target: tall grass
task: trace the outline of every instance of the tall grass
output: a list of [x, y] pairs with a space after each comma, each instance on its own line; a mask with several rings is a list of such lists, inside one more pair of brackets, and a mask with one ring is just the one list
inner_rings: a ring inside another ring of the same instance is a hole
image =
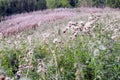
[[14, 80], [119, 80], [120, 78], [120, 53], [119, 55], [120, 49], [120, 27], [119, 29], [120, 24], [120, 20], [118, 16], [119, 16], [117, 11], [113, 13], [93, 13], [92, 15], [88, 13], [87, 14], [83, 16], [79, 15], [72, 17], [56, 21], [52, 21], [48, 23], [42, 23], [36, 30], [32, 30], [19, 33], [19, 34], [4, 38], [2, 36], [0, 39], [0, 75], [2, 75], [6, 78], [10, 78]]

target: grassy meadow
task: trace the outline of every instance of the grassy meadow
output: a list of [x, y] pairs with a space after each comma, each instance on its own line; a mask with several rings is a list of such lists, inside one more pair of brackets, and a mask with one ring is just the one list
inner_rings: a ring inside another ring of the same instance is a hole
[[[27, 30], [28, 27], [25, 28], [25, 30], [23, 29], [17, 33], [13, 34], [13, 32], [12, 31], [10, 35], [5, 34], [5, 31], [7, 34], [7, 30], [6, 32], [5, 29], [3, 34], [1, 29], [0, 37], [0, 80], [2, 80], [1, 78], [5, 78], [5, 80], [120, 80], [120, 10], [105, 8], [106, 9], [88, 8], [78, 8], [74, 9], [68, 9], [58, 10], [58, 12], [63, 12], [64, 15], [68, 15], [66, 17], [58, 19], [55, 18], [55, 20], [51, 19], [47, 21], [42, 21], [44, 20], [38, 21], [36, 17], [37, 22], [41, 22], [42, 23], [35, 25], [38, 27], [31, 27]], [[54, 11], [50, 11], [54, 13], [53, 17], [49, 17], [52, 18], [56, 15], [58, 15], [56, 17], [63, 14], [55, 14]], [[66, 10], [71, 13], [75, 13], [71, 15], [65, 12], [65, 14], [64, 13]], [[10, 22], [14, 22], [14, 20], [8, 18]], [[23, 14], [19, 15], [17, 16], [22, 16]], [[47, 16], [43, 19], [48, 18]], [[7, 23], [7, 21], [5, 25], [9, 24]], [[18, 30], [15, 27], [16, 31]], [[31, 23], [34, 21], [33, 19]], [[30, 24], [29, 22], [26, 24]], [[39, 14], [38, 12], [36, 15]], [[1, 27], [4, 28], [5, 26]], [[2, 21], [1, 24], [3, 24]], [[22, 26], [24, 26], [23, 23]], [[50, 12], [46, 13], [47, 14]]]

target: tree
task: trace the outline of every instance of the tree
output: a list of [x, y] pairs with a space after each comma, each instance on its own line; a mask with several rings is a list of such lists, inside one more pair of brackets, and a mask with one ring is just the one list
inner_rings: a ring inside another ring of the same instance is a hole
[[120, 8], [120, 0], [106, 0], [106, 5], [113, 8]]
[[58, 2], [59, 4], [58, 0], [46, 0], [47, 6], [47, 8], [57, 8], [57, 6], [59, 6]]
[[69, 1], [67, 0], [60, 0], [60, 1], [61, 6], [59, 7], [70, 7]]
[[73, 7], [77, 7], [80, 1], [81, 0], [69, 0], [69, 2], [72, 8]]
[[105, 0], [93, 0], [93, 6], [98, 7], [102, 7], [100, 8], [105, 7]]
[[49, 8], [53, 8], [66, 7], [70, 7], [69, 0], [46, 0], [47, 4], [48, 9]]
[[46, 9], [46, 0], [0, 0], [0, 16], [9, 15], [13, 14], [14, 13], [28, 12], [36, 10], [41, 10]]
[[36, 6], [35, 5], [36, 8], [34, 9], [38, 10], [42, 10], [47, 8], [46, 4], [46, 0], [33, 0], [36, 2], [34, 2]]
[[93, 5], [93, 0], [81, 0], [80, 2], [80, 6], [83, 7], [92, 7]]

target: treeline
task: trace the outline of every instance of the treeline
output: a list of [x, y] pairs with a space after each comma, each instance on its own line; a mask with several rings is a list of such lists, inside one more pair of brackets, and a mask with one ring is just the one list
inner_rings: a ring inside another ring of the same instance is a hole
[[13, 14], [14, 13], [28, 12], [37, 10], [41, 10], [51, 8], [58, 8], [63, 7], [63, 8], [67, 7], [71, 8], [83, 6], [81, 7], [103, 7], [108, 6], [114, 8], [120, 8], [120, 0], [0, 0], [0, 16], [9, 15]]
[[15, 13], [27, 12], [37, 10], [41, 10], [46, 9], [46, 1], [44, 0], [0, 0], [0, 14], [1, 16], [5, 15], [9, 15]]
[[103, 6], [106, 7], [106, 6], [109, 7], [116, 8], [120, 8], [120, 0], [92, 0], [93, 2], [93, 6], [100, 7], [102, 6], [103, 8]]

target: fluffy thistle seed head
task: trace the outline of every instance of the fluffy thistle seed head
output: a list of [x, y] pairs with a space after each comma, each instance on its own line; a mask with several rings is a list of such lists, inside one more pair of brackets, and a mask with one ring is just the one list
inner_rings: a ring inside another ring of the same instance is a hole
[[37, 23], [38, 27], [41, 26], [41, 22], [42, 21], [38, 22], [38, 25]]
[[0, 35], [0, 40], [3, 38], [3, 34], [1, 32]]
[[32, 80], [30, 78], [22, 77], [18, 80]]
[[53, 41], [53, 43], [61, 43], [61, 40], [57, 38], [56, 37]]
[[5, 80], [11, 80], [11, 79], [8, 75], [7, 77], [6, 75]]
[[106, 47], [104, 45], [100, 45], [99, 48], [101, 50], [106, 50]]
[[44, 64], [43, 60], [39, 59], [38, 69], [37, 72], [38, 74], [42, 73], [46, 73], [47, 71], [47, 69], [45, 63]]
[[80, 21], [77, 23], [81, 26], [84, 26], [84, 21]]
[[86, 28], [90, 28], [93, 23], [91, 22], [87, 22], [84, 27]]
[[117, 35], [114, 35], [110, 38], [113, 40], [115, 40], [117, 37]]
[[30, 45], [32, 44], [32, 38], [33, 37], [29, 36], [27, 38]]
[[49, 38], [50, 34], [48, 33], [43, 33], [42, 36], [44, 39]]
[[88, 21], [90, 21], [94, 20], [94, 17], [90, 16], [88, 19]]
[[69, 29], [69, 27], [65, 27], [65, 30], [64, 28], [63, 33], [66, 33]]
[[95, 57], [98, 56], [99, 56], [99, 49], [95, 49], [93, 53]]

